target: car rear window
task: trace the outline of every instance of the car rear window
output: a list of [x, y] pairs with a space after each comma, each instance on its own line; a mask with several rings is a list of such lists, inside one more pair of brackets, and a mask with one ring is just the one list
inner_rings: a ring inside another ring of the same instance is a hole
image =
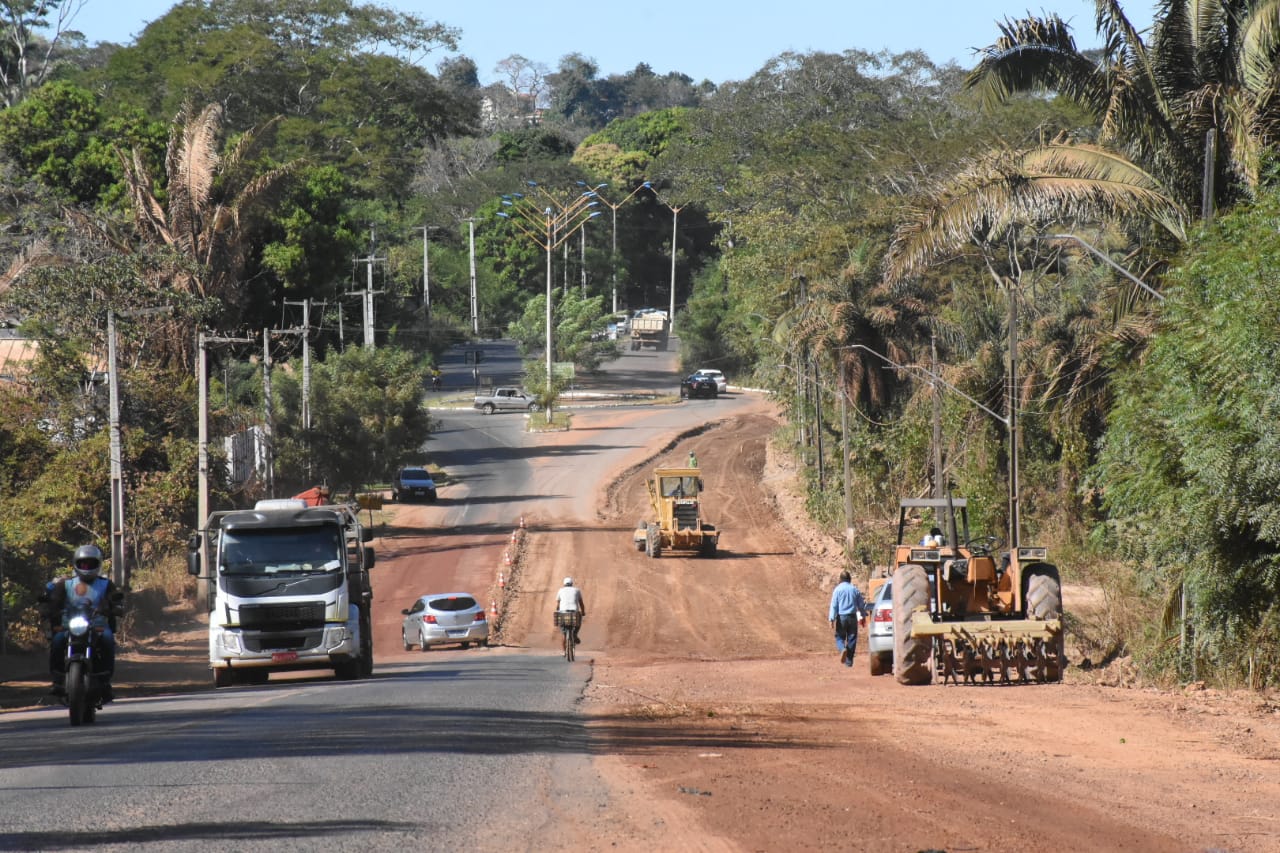
[[450, 612], [466, 610], [475, 607], [476, 603], [475, 599], [469, 596], [458, 596], [454, 597], [444, 597], [432, 599], [429, 603], [431, 608], [439, 611]]

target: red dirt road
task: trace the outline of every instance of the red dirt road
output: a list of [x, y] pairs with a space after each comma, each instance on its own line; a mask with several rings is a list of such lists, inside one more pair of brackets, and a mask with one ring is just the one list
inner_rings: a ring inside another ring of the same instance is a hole
[[[759, 401], [744, 412], [656, 452], [636, 449], [624, 473], [578, 468], [582, 498], [557, 515], [531, 513], [516, 571], [505, 589], [500, 649], [426, 653], [430, 655], [520, 654], [553, 648], [548, 601], [563, 575], [579, 578], [589, 609], [577, 666], [593, 667], [583, 707], [595, 732], [593, 767], [609, 782], [609, 801], [570, 808], [531, 849], [840, 851], [1280, 851], [1280, 702], [1271, 696], [1192, 689], [1171, 692], [1100, 686], [1093, 675], [1069, 668], [1063, 685], [907, 687], [869, 673], [863, 645], [852, 671], [840, 665], [825, 623], [828, 597], [839, 569], [835, 543], [801, 526], [790, 470], [768, 448], [775, 422], [767, 404]], [[495, 578], [509, 533], [490, 529], [453, 537], [447, 547], [421, 533], [437, 506], [394, 507], [389, 535], [379, 542], [377, 647], [379, 664], [410, 659], [399, 645], [399, 608], [416, 594], [418, 567], [430, 562], [432, 585], [478, 590]], [[641, 480], [655, 463], [681, 464], [692, 448], [705, 472], [707, 516], [723, 531], [721, 555], [713, 560], [674, 556], [651, 560], [631, 546], [635, 520], [650, 515]], [[135, 648], [123, 670], [140, 685], [177, 681], [202, 664], [202, 634], [169, 635], [166, 655]], [[624, 432], [644, 412], [622, 409], [579, 413], [572, 433], [542, 436], [536, 441], [591, 443], [596, 431]], [[171, 647], [184, 635], [191, 658], [174, 666]]]

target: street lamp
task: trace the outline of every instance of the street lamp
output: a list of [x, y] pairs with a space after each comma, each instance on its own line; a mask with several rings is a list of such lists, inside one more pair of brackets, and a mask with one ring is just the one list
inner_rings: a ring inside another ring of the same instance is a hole
[[[652, 189], [649, 181], [644, 181], [634, 189], [618, 204], [611, 203], [598, 192], [609, 185], [601, 182], [589, 191], [596, 199], [610, 208], [612, 212], [612, 233], [611, 256], [612, 280], [612, 313], [618, 312], [617, 276], [617, 210], [642, 189]], [[578, 182], [579, 186], [586, 186], [585, 182]]]
[[666, 201], [649, 182], [645, 182], [644, 186], [650, 189], [657, 200], [673, 212], [673, 224], [671, 248], [671, 270], [669, 315], [671, 332], [675, 331], [675, 309], [677, 230], [679, 213], [686, 205], [673, 205]]
[[588, 222], [603, 213], [590, 209], [598, 205], [593, 192], [584, 192], [563, 203], [532, 180], [526, 184], [545, 198], [548, 203], [540, 209], [537, 203], [524, 194], [514, 193], [501, 197], [501, 205], [507, 210], [499, 210], [497, 215], [509, 221], [522, 233], [546, 252], [546, 302], [545, 333], [547, 400], [546, 418], [551, 421], [552, 407], [550, 391], [552, 376], [552, 300], [553, 296], [552, 277], [552, 253]]

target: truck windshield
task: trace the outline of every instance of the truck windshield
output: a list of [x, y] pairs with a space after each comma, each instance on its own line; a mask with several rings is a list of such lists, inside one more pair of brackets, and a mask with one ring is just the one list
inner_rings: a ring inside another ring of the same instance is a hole
[[219, 564], [221, 573], [228, 575], [268, 576], [287, 573], [302, 574], [336, 572], [341, 570], [343, 541], [340, 532], [331, 528], [316, 527], [291, 530], [228, 530], [223, 533]]

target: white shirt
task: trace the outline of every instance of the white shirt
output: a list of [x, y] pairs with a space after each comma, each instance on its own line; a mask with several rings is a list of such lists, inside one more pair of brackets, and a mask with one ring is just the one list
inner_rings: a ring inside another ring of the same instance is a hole
[[582, 597], [581, 592], [578, 588], [566, 586], [561, 588], [557, 594], [557, 610], [562, 611], [577, 611], [582, 609]]

